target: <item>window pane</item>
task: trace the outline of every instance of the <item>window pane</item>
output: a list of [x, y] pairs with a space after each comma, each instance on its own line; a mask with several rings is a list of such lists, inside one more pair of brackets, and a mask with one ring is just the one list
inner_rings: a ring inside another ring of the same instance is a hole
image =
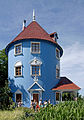
[[56, 93], [56, 100], [59, 101], [59, 99], [60, 93]]
[[40, 43], [32, 43], [32, 44], [31, 48], [32, 47], [31, 51], [32, 49], [32, 52], [36, 52], [36, 53], [40, 52]]
[[56, 57], [59, 58], [59, 50], [56, 49]]
[[21, 66], [17, 67], [16, 66], [15, 71], [16, 75], [21, 75]]
[[39, 75], [40, 74], [39, 70], [41, 68], [37, 65], [33, 65], [32, 68], [32, 75]]
[[19, 46], [15, 46], [15, 54], [21, 53], [21, 45], [17, 45]]
[[56, 78], [59, 78], [60, 73], [59, 75], [59, 69], [56, 69]]

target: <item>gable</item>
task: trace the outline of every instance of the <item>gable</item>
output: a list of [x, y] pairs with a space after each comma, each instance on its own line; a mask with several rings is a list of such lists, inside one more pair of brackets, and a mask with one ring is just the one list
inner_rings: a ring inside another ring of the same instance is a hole
[[28, 89], [28, 91], [35, 90], [39, 90], [46, 91], [41, 87], [43, 86], [39, 85], [39, 84], [36, 80]]
[[29, 63], [32, 65], [41, 65], [43, 63], [38, 59], [36, 59], [36, 57]]
[[23, 94], [22, 93], [18, 88], [17, 91], [15, 93], [19, 94]]
[[30, 88], [33, 89], [41, 89], [36, 83]]

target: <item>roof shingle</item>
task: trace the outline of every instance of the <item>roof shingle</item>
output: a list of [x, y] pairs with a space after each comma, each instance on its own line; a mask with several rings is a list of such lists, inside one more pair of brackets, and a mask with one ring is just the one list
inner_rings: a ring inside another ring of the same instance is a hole
[[14, 42], [18, 40], [27, 39], [36, 39], [34, 38], [39, 39], [46, 40], [50, 41], [54, 43], [56, 43], [44, 29], [35, 21], [32, 21], [19, 35], [11, 42]]
[[66, 90], [64, 89], [71, 90], [78, 90], [82, 88], [79, 87], [70, 80], [69, 79], [65, 77], [61, 77], [59, 82], [56, 86], [51, 89], [54, 90]]

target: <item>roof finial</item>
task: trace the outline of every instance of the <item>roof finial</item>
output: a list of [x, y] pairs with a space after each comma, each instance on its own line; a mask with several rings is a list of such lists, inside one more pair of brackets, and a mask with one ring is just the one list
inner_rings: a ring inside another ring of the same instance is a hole
[[35, 21], [35, 10], [33, 8], [33, 21]]

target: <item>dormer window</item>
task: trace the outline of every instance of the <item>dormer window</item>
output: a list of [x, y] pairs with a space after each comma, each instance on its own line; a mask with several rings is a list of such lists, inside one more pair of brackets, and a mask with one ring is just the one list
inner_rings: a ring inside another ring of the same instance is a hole
[[59, 59], [60, 59], [60, 53], [59, 49], [56, 48], [56, 58]]
[[31, 42], [31, 53], [38, 53], [36, 54], [40, 53], [40, 42]]
[[21, 44], [16, 44], [14, 50], [15, 55], [23, 54], [22, 53], [22, 44], [20, 43]]

